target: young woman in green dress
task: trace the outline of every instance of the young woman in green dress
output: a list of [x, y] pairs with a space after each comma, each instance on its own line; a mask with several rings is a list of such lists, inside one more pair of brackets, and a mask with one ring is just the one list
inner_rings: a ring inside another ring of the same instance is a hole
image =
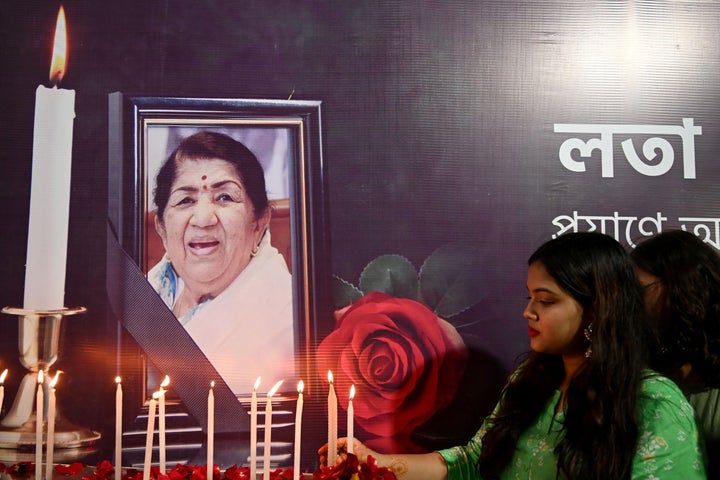
[[[677, 386], [670, 380], [648, 369], [648, 347], [653, 334], [645, 318], [642, 293], [629, 253], [611, 237], [597, 233], [574, 233], [561, 236], [542, 245], [530, 258], [527, 278], [528, 300], [523, 316], [527, 323], [531, 350], [510, 377], [494, 410], [468, 444], [425, 454], [389, 454], [374, 452], [355, 439], [354, 452], [362, 462], [371, 454], [381, 466], [389, 466], [401, 480], [517, 479], [568, 479], [583, 480], [680, 478], [687, 480], [706, 478], [705, 465], [693, 410]], [[341, 459], [346, 445], [342, 438], [338, 443]], [[322, 462], [327, 452], [326, 446], [319, 450]]]

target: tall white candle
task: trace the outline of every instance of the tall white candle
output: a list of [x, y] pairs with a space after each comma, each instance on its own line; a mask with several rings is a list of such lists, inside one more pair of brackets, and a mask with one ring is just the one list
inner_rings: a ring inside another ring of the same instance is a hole
[[206, 480], [213, 480], [214, 456], [214, 421], [215, 409], [214, 388], [215, 382], [212, 380], [208, 395], [207, 432], [207, 463]]
[[122, 474], [122, 411], [123, 395], [121, 383], [121, 379], [118, 375], [115, 380], [117, 385], [116, 389], [115, 406], [115, 478], [121, 478]]
[[160, 395], [160, 392], [155, 392], [152, 397], [149, 404], [148, 416], [145, 451], [143, 469], [143, 480], [149, 480], [151, 466], [154, 435], [154, 427], [157, 399]]
[[[75, 90], [48, 88], [40, 85], [36, 91], [33, 143], [32, 178], [24, 298], [25, 309], [47, 310], [64, 308], [65, 282], [69, 209], [72, 147]], [[51, 82], [59, 82], [64, 75], [67, 45], [64, 8], [60, 7], [57, 20], [50, 77]]]
[[6, 378], [8, 373], [8, 369], [5, 369], [0, 376], [0, 416], [1, 416], [4, 399], [4, 382]]
[[36, 479], [38, 480], [42, 478], [42, 462], [43, 440], [44, 407], [44, 394], [43, 390], [44, 378], [44, 374], [43, 370], [39, 370], [37, 380], [36, 409], [36, 427], [35, 450], [35, 463], [36, 467], [35, 471]]
[[259, 387], [261, 380], [260, 375], [256, 380], [251, 395], [251, 413], [250, 442], [250, 478], [254, 480], [256, 479], [257, 462], [257, 390]]
[[301, 453], [301, 440], [302, 420], [303, 402], [304, 404], [303, 396], [304, 384], [302, 380], [300, 380], [297, 387], [298, 393], [298, 397], [296, 405], [295, 427], [294, 450], [294, 459], [293, 476], [294, 480], [300, 480], [300, 471], [301, 467], [300, 463]]
[[354, 453], [354, 414], [353, 399], [355, 395], [355, 387], [356, 386], [352, 385], [350, 390], [347, 413], [347, 453]]
[[166, 375], [160, 386], [160, 394], [158, 402], [158, 419], [159, 449], [159, 470], [161, 474], [166, 474], [166, 436], [165, 413], [166, 404], [165, 399], [166, 388], [170, 382], [169, 376]]
[[329, 390], [328, 399], [328, 457], [327, 461], [329, 466], [334, 466], [336, 462], [337, 450], [337, 399], [333, 382], [333, 376], [331, 371], [328, 371]]
[[47, 433], [46, 470], [46, 480], [52, 480], [54, 469], [54, 437], [56, 413], [56, 385], [61, 372], [59, 370], [50, 383], [50, 390], [48, 402]]
[[270, 480], [270, 468], [271, 446], [272, 420], [272, 398], [283, 382], [283, 380], [279, 380], [267, 394], [265, 414], [264, 441], [264, 446], [263, 450], [264, 454], [263, 473], [263, 480]]

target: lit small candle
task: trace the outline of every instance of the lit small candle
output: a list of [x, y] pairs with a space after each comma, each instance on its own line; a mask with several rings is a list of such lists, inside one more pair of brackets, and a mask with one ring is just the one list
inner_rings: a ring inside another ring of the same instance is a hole
[[8, 373], [8, 369], [5, 369], [0, 376], [0, 414], [1, 416], [4, 399], [4, 382], [6, 378]]
[[[64, 308], [64, 296], [68, 232], [72, 147], [75, 95], [75, 90], [52, 88], [39, 85], [36, 91], [33, 143], [32, 176], [24, 296], [24, 305], [26, 309], [48, 310]], [[64, 9], [60, 7], [57, 18], [50, 75], [50, 82], [57, 83], [64, 77], [67, 55], [67, 34]]]
[[207, 465], [206, 480], [213, 480], [214, 454], [214, 421], [215, 409], [214, 388], [215, 382], [212, 380], [208, 394], [207, 433]]
[[265, 413], [264, 447], [263, 451], [264, 453], [264, 457], [263, 480], [270, 480], [270, 467], [271, 445], [272, 414], [272, 397], [277, 391], [283, 382], [283, 380], [279, 380], [267, 394], [266, 408]]
[[161, 394], [160, 392], [154, 392], [149, 403], [148, 417], [144, 460], [143, 469], [143, 480], [149, 480], [151, 467], [153, 445], [154, 429], [155, 418], [157, 399]]
[[60, 374], [62, 372], [58, 371], [50, 383], [50, 390], [48, 404], [48, 419], [47, 433], [46, 472], [46, 480], [52, 480], [54, 469], [54, 439], [56, 410], [56, 392], [55, 388]]
[[327, 462], [329, 466], [334, 466], [336, 462], [337, 450], [337, 399], [333, 382], [333, 376], [331, 371], [328, 371], [329, 390], [328, 401], [328, 458]]
[[122, 461], [121, 457], [122, 445], [122, 409], [123, 395], [121, 383], [121, 379], [118, 375], [115, 379], [117, 385], [116, 389], [115, 406], [115, 477], [119, 479], [122, 475]]
[[294, 463], [293, 474], [294, 480], [299, 480], [300, 477], [301, 438], [302, 415], [303, 407], [303, 396], [304, 384], [302, 380], [300, 380], [297, 387], [298, 397], [296, 407], [295, 429], [294, 450]]
[[350, 390], [347, 413], [347, 453], [354, 453], [354, 414], [353, 399], [355, 395], [355, 387], [356, 386], [352, 385]]
[[250, 439], [250, 478], [254, 480], [256, 479], [257, 460], [257, 390], [259, 387], [261, 381], [261, 377], [259, 376], [254, 384], [251, 396], [251, 416]]
[[35, 449], [36, 479], [42, 478], [42, 462], [43, 440], [44, 407], [44, 394], [43, 390], [44, 378], [44, 374], [43, 370], [39, 370], [37, 380], [36, 411], [36, 434]]
[[166, 440], [165, 411], [165, 396], [166, 388], [170, 382], [169, 376], [166, 375], [160, 386], [160, 392], [158, 408], [158, 414], [159, 452], [159, 469], [161, 474], [165, 474], [166, 470]]

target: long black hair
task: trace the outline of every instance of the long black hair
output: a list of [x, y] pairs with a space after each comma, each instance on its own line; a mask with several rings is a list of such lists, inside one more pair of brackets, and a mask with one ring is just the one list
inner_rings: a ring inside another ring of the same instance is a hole
[[661, 345], [654, 358], [654, 367], [675, 380], [684, 389], [689, 389], [679, 372], [681, 365], [691, 364], [695, 379], [699, 378], [704, 387], [720, 387], [720, 256], [715, 249], [690, 232], [675, 230], [661, 233], [642, 242], [630, 253], [637, 267], [658, 278], [659, 285], [653, 288], [658, 294], [653, 296], [655, 304], [649, 306], [649, 311], [654, 314], [652, 319], [660, 331]]
[[[560, 286], [582, 306], [584, 318], [592, 318], [591, 355], [571, 380], [566, 393], [566, 406], [562, 437], [555, 449], [559, 470], [572, 480], [629, 479], [639, 433], [638, 399], [647, 359], [646, 346], [649, 330], [645, 321], [642, 294], [630, 257], [624, 248], [611, 237], [598, 233], [573, 233], [561, 236], [544, 244], [530, 256], [528, 264], [539, 262]], [[482, 479], [496, 479], [512, 460], [518, 439], [546, 406], [565, 377], [563, 361], [560, 355], [530, 352], [504, 389], [498, 410], [482, 440], [482, 450], [478, 466]]]

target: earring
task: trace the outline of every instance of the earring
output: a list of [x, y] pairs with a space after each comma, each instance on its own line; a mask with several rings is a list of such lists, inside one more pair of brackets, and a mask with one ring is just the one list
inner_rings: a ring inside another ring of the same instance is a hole
[[259, 247], [258, 245], [254, 245], [252, 250], [251, 253], [251, 257], [256, 257], [259, 251]]
[[588, 340], [589, 344], [586, 350], [585, 355], [586, 358], [591, 358], [592, 354], [592, 344], [591, 346], [592, 339], [592, 335], [593, 331], [592, 328], [592, 324], [590, 323], [584, 328], [583, 333], [586, 339]]

